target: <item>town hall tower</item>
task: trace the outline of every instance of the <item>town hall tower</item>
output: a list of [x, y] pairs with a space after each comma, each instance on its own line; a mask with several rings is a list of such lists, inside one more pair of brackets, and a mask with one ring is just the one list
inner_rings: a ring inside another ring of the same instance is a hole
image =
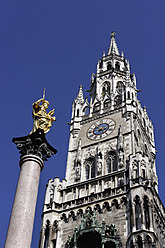
[[47, 185], [44, 205], [43, 209], [39, 248], [133, 248], [152, 247], [161, 248], [165, 247], [165, 223], [164, 219], [165, 211], [158, 194], [158, 183], [155, 162], [155, 147], [153, 127], [152, 123], [148, 116], [146, 107], [142, 107], [140, 102], [137, 97], [138, 90], [136, 84], [135, 73], [131, 74], [129, 61], [125, 57], [122, 51], [120, 55], [115, 39], [115, 32], [112, 31], [110, 45], [107, 54], [103, 53], [103, 57], [98, 61], [96, 74], [92, 74], [91, 81], [91, 85], [88, 91], [90, 94], [90, 100], [84, 99], [82, 86], [80, 86], [78, 94], [73, 103], [72, 108], [72, 115], [70, 124], [70, 137], [66, 173], [66, 177], [62, 181], [57, 177], [48, 181]]

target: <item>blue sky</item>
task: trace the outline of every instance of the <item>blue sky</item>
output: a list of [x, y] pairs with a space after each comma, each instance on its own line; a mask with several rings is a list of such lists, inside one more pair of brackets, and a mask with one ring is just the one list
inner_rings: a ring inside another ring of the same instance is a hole
[[124, 52], [126, 58], [130, 60], [131, 70], [137, 75], [137, 85], [141, 92], [138, 96], [142, 104], [146, 106], [149, 116], [153, 123], [155, 130], [156, 150], [158, 150], [156, 163], [159, 182], [159, 191], [161, 199], [165, 204], [165, 196], [164, 192], [165, 184], [164, 176], [165, 172], [164, 157], [165, 138], [164, 127], [165, 118], [164, 103], [165, 82], [164, 78], [165, 64], [165, 17], [164, 13], [165, 5], [164, 1], [105, 0], [101, 1], [85, 0], [76, 0], [65, 1], [49, 0], [45, 1], [41, 0], [6, 0], [0, 2], [0, 79], [1, 87], [0, 94], [2, 106], [1, 115], [1, 131], [0, 135], [1, 145], [1, 167], [0, 180], [1, 184], [0, 225], [1, 240], [0, 247], [3, 247], [9, 220], [19, 172], [19, 152], [11, 141], [13, 137], [19, 137], [27, 135], [32, 130], [32, 103], [42, 96], [43, 88], [46, 88], [46, 97], [50, 102], [50, 109], [54, 107], [57, 120], [52, 129], [47, 135], [48, 142], [57, 149], [58, 153], [47, 162], [41, 174], [33, 237], [32, 248], [36, 248], [38, 244], [41, 221], [41, 216], [46, 184], [48, 179], [58, 176], [63, 179], [65, 170], [69, 135], [69, 127], [66, 123], [70, 120], [72, 100], [76, 97], [80, 83], [84, 89], [89, 89], [91, 73], [95, 72], [97, 61], [108, 48], [110, 40], [110, 31], [117, 30], [116, 38], [119, 50]]

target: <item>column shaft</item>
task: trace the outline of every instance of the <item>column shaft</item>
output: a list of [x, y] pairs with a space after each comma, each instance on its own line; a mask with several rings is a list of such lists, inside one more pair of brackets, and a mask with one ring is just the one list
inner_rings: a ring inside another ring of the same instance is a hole
[[32, 155], [24, 155], [20, 161], [20, 166], [21, 168], [19, 177], [12, 210], [9, 224], [8, 231], [6, 239], [5, 248], [30, 248], [31, 244], [32, 235], [33, 227], [35, 212], [37, 198], [38, 192], [39, 181], [41, 168], [43, 168], [43, 162], [38, 156]]

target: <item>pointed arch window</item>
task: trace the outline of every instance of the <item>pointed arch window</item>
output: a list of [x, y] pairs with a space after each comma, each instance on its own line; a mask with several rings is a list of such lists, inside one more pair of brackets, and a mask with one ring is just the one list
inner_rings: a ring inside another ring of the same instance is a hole
[[102, 88], [102, 95], [103, 99], [104, 99], [106, 92], [110, 97], [110, 82], [109, 81], [105, 81]]
[[86, 160], [85, 163], [85, 175], [86, 179], [94, 178], [96, 176], [96, 172], [95, 159], [94, 158], [90, 158]]
[[116, 152], [112, 151], [111, 151], [108, 156], [106, 160], [106, 165], [107, 173], [110, 173], [117, 170], [117, 159]]
[[138, 248], [143, 248], [143, 244], [141, 236], [139, 235], [137, 238], [137, 242]]
[[106, 91], [105, 86], [103, 86], [102, 91], [102, 95], [103, 99], [104, 99]]
[[127, 94], [127, 98], [130, 99], [130, 91], [128, 91]]
[[115, 67], [116, 70], [120, 70], [120, 63], [118, 62], [116, 62]]
[[149, 207], [149, 200], [147, 196], [145, 196], [144, 199], [144, 209], [145, 223], [146, 229], [150, 229], [150, 222]]
[[46, 224], [45, 235], [44, 248], [47, 248], [48, 246], [49, 235], [49, 231], [50, 221], [48, 220], [47, 219]]
[[100, 103], [97, 103], [94, 105], [93, 112], [96, 113], [100, 111]]
[[117, 108], [121, 106], [122, 102], [122, 96], [121, 95], [117, 95], [114, 100], [115, 109], [116, 108]]
[[111, 100], [109, 99], [105, 101], [104, 104], [104, 109], [109, 109], [111, 106]]
[[124, 86], [122, 82], [121, 81], [117, 82], [117, 84], [116, 89], [119, 94], [123, 94], [124, 92]]
[[110, 62], [108, 62], [107, 65], [107, 70], [111, 70], [112, 68], [112, 66]]
[[135, 222], [136, 226], [136, 230], [139, 230], [141, 227], [141, 206], [140, 197], [138, 196], [136, 196], [135, 201], [135, 220], [136, 224]]
[[148, 235], [147, 234], [146, 239], [147, 248], [151, 248], [152, 246], [152, 240], [150, 236]]
[[90, 107], [86, 106], [83, 110], [84, 115], [89, 115], [90, 111]]
[[89, 176], [90, 168], [88, 163], [85, 168], [86, 178], [87, 179], [89, 179]]

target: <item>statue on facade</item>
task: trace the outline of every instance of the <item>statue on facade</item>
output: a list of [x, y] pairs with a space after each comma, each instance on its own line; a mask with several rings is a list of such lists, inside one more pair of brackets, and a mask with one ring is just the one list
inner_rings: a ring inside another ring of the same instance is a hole
[[45, 90], [44, 88], [43, 98], [40, 99], [33, 103], [33, 111], [32, 113], [34, 121], [33, 126], [33, 128], [30, 134], [34, 133], [38, 128], [43, 129], [45, 134], [49, 131], [51, 126], [52, 126], [54, 120], [55, 121], [56, 119], [54, 115], [53, 117], [54, 113], [54, 109], [52, 110], [48, 113], [46, 111], [49, 105], [49, 103], [46, 99], [45, 101]]
[[101, 154], [98, 154], [97, 165], [97, 173], [99, 176], [102, 172], [102, 161]]

